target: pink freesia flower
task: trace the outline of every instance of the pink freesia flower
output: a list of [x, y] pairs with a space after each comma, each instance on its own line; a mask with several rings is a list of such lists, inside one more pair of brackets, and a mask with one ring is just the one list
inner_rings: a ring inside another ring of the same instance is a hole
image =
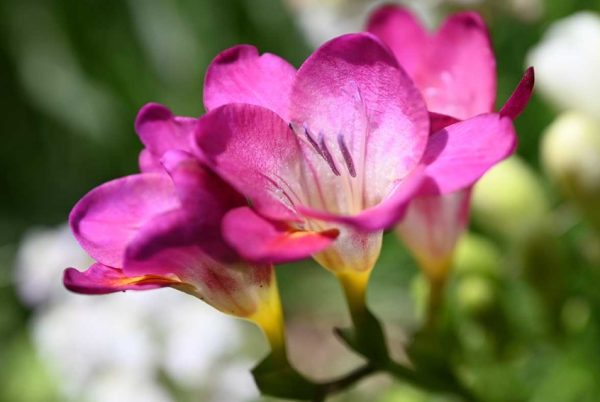
[[[111, 181], [92, 190], [77, 203], [70, 214], [70, 224], [77, 241], [97, 262], [83, 272], [69, 267], [64, 274], [64, 284], [70, 290], [82, 293], [100, 294], [126, 290], [140, 290], [171, 287], [196, 296], [223, 312], [237, 316], [252, 319], [264, 308], [273, 308], [274, 273], [271, 264], [247, 264], [223, 240], [220, 229], [221, 219], [228, 210], [245, 204], [245, 200], [219, 178], [202, 167], [196, 159], [184, 151], [170, 150], [161, 157], [165, 173], [142, 173]], [[155, 127], [159, 136], [160, 128]]]
[[[385, 45], [370, 33], [343, 35], [323, 45], [297, 71], [282, 59], [270, 54], [259, 55], [254, 47], [238, 46], [221, 53], [209, 67], [205, 83], [205, 106], [210, 112], [200, 119], [195, 139], [196, 155], [249, 200], [250, 205], [235, 209], [224, 215], [224, 236], [241, 255], [254, 261], [273, 262], [287, 261], [311, 255], [326, 268], [340, 275], [347, 272], [368, 272], [373, 266], [379, 254], [383, 229], [398, 222], [415, 193], [444, 194], [467, 188], [490, 167], [511, 153], [515, 145], [515, 136], [511, 120], [498, 114], [485, 114], [447, 127], [430, 136], [427, 109], [420, 93]], [[331, 241], [329, 247], [315, 247], [313, 241], [328, 236]]]
[[[435, 142], [440, 130], [451, 130], [457, 122], [491, 112], [496, 98], [496, 81], [495, 60], [487, 28], [479, 15], [472, 12], [459, 13], [448, 17], [436, 34], [430, 34], [411, 13], [399, 6], [386, 5], [373, 12], [366, 29], [376, 35], [389, 46], [398, 61], [412, 78], [424, 97], [431, 117], [432, 132], [431, 141]], [[431, 281], [440, 284], [445, 281], [455, 247], [468, 222], [471, 188], [467, 186], [454, 192], [448, 192], [443, 195], [422, 194], [413, 200], [402, 223], [397, 226], [397, 232], [411, 251]], [[513, 119], [520, 114], [528, 102], [533, 86], [533, 70], [529, 68], [513, 95], [501, 111], [500, 116]], [[481, 134], [475, 131], [469, 141], [474, 140]], [[486, 145], [492, 148], [498, 146], [492, 141]], [[512, 153], [511, 148], [504, 156]]]

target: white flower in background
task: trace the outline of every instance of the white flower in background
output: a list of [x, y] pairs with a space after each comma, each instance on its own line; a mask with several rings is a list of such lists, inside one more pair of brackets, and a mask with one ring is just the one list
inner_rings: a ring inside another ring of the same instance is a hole
[[237, 322], [213, 310], [196, 299], [170, 289], [155, 290], [151, 293], [131, 292], [106, 295], [100, 297], [76, 295], [65, 290], [62, 285], [62, 270], [68, 266], [86, 266], [90, 260], [76, 243], [66, 225], [55, 229], [35, 229], [25, 235], [19, 250], [14, 274], [18, 292], [25, 303], [34, 308], [30, 324], [33, 343], [44, 363], [57, 381], [66, 401], [89, 402], [174, 402], [178, 400], [158, 378], [165, 374], [173, 385], [189, 395], [202, 395], [202, 402], [242, 402], [255, 400], [258, 394], [249, 371], [251, 364], [235, 354], [240, 348], [243, 337], [242, 329]]
[[[300, 28], [304, 33], [311, 44], [316, 48], [326, 41], [342, 34], [362, 31], [366, 23], [368, 14], [378, 6], [390, 2], [367, 0], [286, 0], [286, 1]], [[435, 7], [440, 0], [413, 0], [406, 2], [396, 2], [405, 5], [415, 12], [419, 17], [429, 25], [433, 25]]]
[[68, 295], [62, 283], [62, 272], [66, 266], [88, 266], [93, 262], [74, 240], [66, 224], [55, 229], [38, 228], [29, 230], [22, 241], [17, 255], [14, 275], [17, 286], [16, 287], [20, 297], [27, 305], [31, 307], [60, 299]]
[[527, 64], [535, 66], [536, 72], [536, 90], [557, 107], [564, 110], [573, 109], [594, 116], [600, 116], [600, 15], [592, 12], [579, 12], [556, 22], [548, 29], [541, 42], [529, 52]]

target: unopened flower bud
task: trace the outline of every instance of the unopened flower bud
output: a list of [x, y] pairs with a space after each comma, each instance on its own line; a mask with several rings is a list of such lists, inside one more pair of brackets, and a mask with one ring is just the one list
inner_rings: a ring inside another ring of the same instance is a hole
[[549, 204], [542, 185], [536, 173], [520, 158], [514, 156], [492, 168], [479, 182], [474, 189], [472, 204], [472, 215], [474, 220], [483, 227], [492, 232], [507, 236], [522, 232], [544, 218], [549, 209]]
[[467, 275], [476, 275], [491, 278], [497, 278], [500, 268], [501, 255], [494, 243], [482, 236], [471, 233], [467, 233], [461, 239], [455, 252], [454, 261], [454, 265], [455, 273], [460, 276]]
[[600, 202], [600, 122], [589, 116], [576, 112], [569, 112], [561, 115], [546, 129], [542, 142], [541, 159], [548, 174], [558, 185], [563, 193], [580, 207], [586, 215], [596, 226], [600, 228], [600, 210], [598, 206]]
[[496, 300], [496, 296], [493, 282], [489, 279], [481, 276], [470, 275], [461, 279], [457, 286], [456, 291], [457, 303], [460, 309], [469, 315], [476, 316], [480, 316], [491, 310]]

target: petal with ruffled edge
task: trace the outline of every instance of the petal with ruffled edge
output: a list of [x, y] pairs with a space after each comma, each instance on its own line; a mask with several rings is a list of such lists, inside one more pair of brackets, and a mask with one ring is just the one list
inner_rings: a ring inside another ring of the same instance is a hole
[[286, 61], [275, 55], [268, 53], [260, 55], [255, 47], [247, 45], [239, 45], [224, 51], [217, 56], [208, 67], [204, 84], [204, 103], [207, 110], [212, 110], [223, 105], [233, 103], [246, 103], [262, 106], [274, 111], [287, 121], [288, 117], [291, 88], [296, 71], [294, 67]]
[[150, 103], [141, 108], [137, 116], [135, 124], [135, 129], [142, 142], [146, 147], [140, 155], [140, 170], [144, 172], [156, 171], [160, 171], [160, 159], [168, 150], [176, 150], [189, 151], [192, 136], [198, 119], [187, 117], [174, 116], [170, 109], [155, 103]]
[[128, 290], [147, 290], [176, 285], [181, 284], [177, 279], [170, 278], [153, 275], [145, 275], [132, 277], [125, 275], [121, 269], [109, 267], [99, 263], [95, 263], [86, 270], [82, 272], [74, 268], [68, 268], [64, 271], [63, 278], [63, 282], [66, 288], [74, 292], [88, 294], [104, 294]]
[[268, 263], [283, 263], [298, 260], [314, 254], [328, 247], [339, 235], [339, 230], [335, 229], [316, 231], [298, 230], [285, 223], [271, 221], [260, 216], [247, 207], [243, 207], [230, 211], [223, 220], [223, 229], [224, 235], [230, 244], [247, 260]]
[[495, 60], [487, 28], [481, 17], [477, 13], [471, 12], [458, 13], [447, 18], [443, 25], [434, 36], [424, 36], [425, 30], [407, 10], [399, 6], [385, 6], [374, 13], [366, 29], [377, 35], [391, 48], [399, 63], [406, 68], [425, 98], [429, 111], [464, 119], [483, 113], [487, 113], [493, 110], [496, 93], [496, 83]]
[[178, 207], [179, 203], [171, 179], [165, 175], [150, 173], [129, 176], [111, 181], [94, 189], [87, 194], [75, 205], [69, 217], [70, 226], [78, 242], [94, 259], [103, 264], [114, 267], [122, 267], [125, 249], [130, 241], [144, 224], [159, 214]]
[[306, 206], [341, 215], [354, 215], [381, 202], [390, 192], [398, 180], [406, 176], [418, 162], [423, 152], [427, 141], [429, 120], [423, 99], [413, 83], [386, 48], [375, 36], [367, 33], [344, 35], [329, 41], [311, 55], [298, 71], [292, 92], [291, 119], [298, 137], [304, 139], [307, 146], [306, 158], [318, 169], [318, 185], [308, 185], [309, 190], [324, 189], [312, 199], [325, 198], [321, 203], [312, 202]]
[[432, 135], [422, 161], [425, 166], [425, 172], [429, 179], [425, 183], [419, 192], [423, 195], [445, 194], [470, 186], [495, 164], [509, 156], [515, 150], [517, 137], [511, 119], [497, 114], [484, 114], [449, 126], [442, 130]]

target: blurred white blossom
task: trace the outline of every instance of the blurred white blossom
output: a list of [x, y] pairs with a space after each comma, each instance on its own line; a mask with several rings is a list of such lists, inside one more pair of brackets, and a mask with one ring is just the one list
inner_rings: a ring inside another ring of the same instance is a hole
[[[318, 47], [326, 41], [342, 34], [362, 31], [365, 26], [369, 13], [377, 7], [390, 1], [356, 0], [286, 0], [296, 20], [299, 27], [313, 46]], [[440, 0], [413, 0], [406, 2], [395, 2], [405, 5], [422, 18], [427, 25], [432, 25], [435, 19], [436, 6]]]
[[[144, 292], [130, 292], [99, 296], [74, 295], [62, 287], [62, 270], [69, 266], [85, 269], [91, 262], [72, 237], [66, 225], [55, 229], [35, 229], [26, 234], [19, 249], [15, 274], [17, 289], [24, 302], [34, 308], [30, 324], [33, 343], [44, 363], [58, 382], [66, 401], [103, 402], [169, 402], [178, 400], [172, 394], [172, 385], [189, 394], [201, 396], [207, 402], [241, 402], [254, 400], [258, 395], [249, 370], [251, 364], [235, 354], [241, 349], [242, 329], [236, 321], [223, 315], [184, 293], [163, 289]], [[171, 384], [169, 388], [160, 381], [161, 376], [166, 376]]]
[[579, 12], [552, 24], [544, 36], [541, 42], [529, 52], [527, 64], [536, 67], [536, 90], [557, 107], [563, 110], [573, 109], [594, 116], [600, 115], [600, 38], [600, 15], [592, 12]]

